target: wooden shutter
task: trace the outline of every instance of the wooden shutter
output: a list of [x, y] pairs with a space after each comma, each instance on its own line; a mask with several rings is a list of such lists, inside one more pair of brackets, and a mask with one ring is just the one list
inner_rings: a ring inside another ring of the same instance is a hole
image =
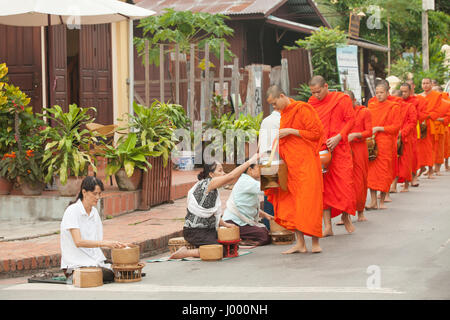
[[39, 27], [17, 27], [0, 25], [0, 63], [6, 63], [9, 70], [8, 74], [10, 81], [13, 85], [17, 86], [31, 98], [30, 104], [35, 112], [42, 112], [42, 74], [41, 51], [41, 33]]
[[96, 107], [97, 113], [95, 122], [103, 124], [113, 124], [113, 113], [111, 75], [111, 33], [109, 24], [103, 24], [101, 25], [92, 25], [82, 26], [80, 33], [80, 105], [83, 107]]
[[55, 105], [59, 105], [64, 111], [68, 111], [67, 91], [67, 60], [66, 25], [56, 25], [51, 27], [50, 34], [51, 39], [50, 46], [50, 91], [50, 102], [51, 106]]

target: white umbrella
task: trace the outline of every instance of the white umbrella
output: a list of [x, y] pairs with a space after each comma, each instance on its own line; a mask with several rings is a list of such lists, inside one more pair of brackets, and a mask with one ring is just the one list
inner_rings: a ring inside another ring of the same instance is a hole
[[17, 0], [13, 1], [9, 0], [0, 0], [0, 24], [19, 26], [42, 26], [62, 24], [77, 25], [110, 23], [130, 19], [140, 19], [148, 16], [155, 15], [154, 11], [143, 8], [116, 0]]

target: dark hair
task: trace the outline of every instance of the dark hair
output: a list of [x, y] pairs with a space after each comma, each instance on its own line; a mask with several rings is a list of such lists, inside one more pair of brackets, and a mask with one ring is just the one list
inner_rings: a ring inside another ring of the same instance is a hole
[[[244, 172], [245, 173], [247, 173], [249, 168], [253, 169], [256, 165], [256, 163], [252, 163], [254, 164], [250, 164], [249, 167], [246, 168]], [[246, 162], [250, 159], [248, 158], [246, 158], [245, 161]]]
[[73, 201], [70, 202], [69, 205], [73, 204], [80, 199], [83, 200], [83, 195], [82, 190], [90, 191], [94, 191], [96, 186], [98, 185], [103, 192], [104, 190], [104, 186], [102, 181], [96, 177], [92, 176], [86, 176], [83, 180], [81, 184], [80, 192], [78, 194], [77, 198]]
[[409, 90], [411, 90], [411, 85], [409, 83], [405, 82], [403, 83], [402, 83], [400, 87], [408, 87]]
[[217, 166], [217, 162], [214, 162], [210, 164], [205, 163], [203, 166], [203, 171], [199, 173], [197, 177], [199, 181], [207, 178], [209, 177], [209, 173], [214, 172]]

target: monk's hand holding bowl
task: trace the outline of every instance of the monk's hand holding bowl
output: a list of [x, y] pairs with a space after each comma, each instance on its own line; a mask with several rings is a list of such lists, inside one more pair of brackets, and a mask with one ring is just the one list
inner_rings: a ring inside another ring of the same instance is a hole
[[342, 138], [341, 134], [337, 134], [337, 135], [328, 139], [326, 143], [327, 146], [330, 151], [334, 150], [334, 148], [338, 145]]

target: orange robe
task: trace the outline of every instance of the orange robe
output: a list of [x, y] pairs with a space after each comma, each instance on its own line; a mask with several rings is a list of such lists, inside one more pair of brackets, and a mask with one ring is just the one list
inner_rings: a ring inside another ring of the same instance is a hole
[[[442, 101], [447, 105], [447, 111], [445, 119], [444, 125], [446, 128], [444, 135], [444, 159], [448, 159], [450, 156], [450, 99], [447, 98]], [[448, 98], [448, 93], [447, 96]]]
[[[392, 180], [393, 180], [398, 176], [399, 164], [397, 151], [397, 147], [398, 131], [397, 130], [397, 134], [392, 136], [393, 140], [392, 151], [392, 156], [391, 160], [393, 163], [393, 176]], [[399, 97], [389, 95], [387, 99], [390, 101], [398, 103], [401, 107], [403, 100], [403, 99]], [[402, 121], [399, 123], [403, 124], [403, 123], [406, 113], [401, 113], [402, 109], [400, 107], [398, 110], [398, 115]]]
[[348, 141], [348, 135], [353, 127], [355, 120], [355, 114], [350, 97], [341, 92], [330, 92], [323, 100], [319, 100], [313, 96], [308, 101], [316, 110], [324, 127], [324, 138], [322, 142], [321, 150], [326, 149], [326, 140], [340, 133], [342, 138], [333, 151], [331, 161], [323, 178], [324, 184], [324, 196], [323, 194], [324, 209], [331, 209], [331, 218], [335, 217], [344, 212], [352, 215], [356, 215], [356, 204], [355, 191], [353, 179], [353, 163], [350, 145]]
[[402, 100], [413, 105], [415, 109], [416, 113], [415, 128], [411, 134], [412, 157], [412, 172], [416, 173], [419, 168], [420, 170], [420, 168], [418, 164], [418, 140], [419, 138], [417, 130], [417, 126], [419, 126], [419, 120], [421, 116], [422, 109], [425, 105], [424, 103], [420, 104], [418, 98], [414, 96], [410, 96], [406, 99]]
[[277, 223], [290, 230], [298, 230], [309, 236], [322, 237], [323, 189], [323, 183], [319, 153], [319, 147], [323, 134], [323, 126], [315, 110], [307, 103], [291, 100], [291, 104], [281, 111], [280, 129], [285, 128], [298, 129], [301, 136], [289, 135], [279, 140], [279, 154], [286, 164], [288, 171], [288, 192], [278, 188], [272, 188], [265, 191], [268, 201], [272, 203], [274, 208], [274, 218]]
[[421, 136], [419, 137], [417, 146], [418, 152], [418, 166], [419, 168], [427, 166], [433, 166], [433, 149], [429, 121], [430, 114], [428, 106], [428, 101], [421, 95], [414, 96], [419, 100], [419, 108], [422, 110], [419, 113], [419, 123], [425, 122], [427, 126], [427, 132], [425, 137]]
[[368, 158], [368, 150], [366, 142], [366, 139], [372, 135], [372, 121], [370, 112], [365, 106], [355, 106], [355, 124], [351, 132], [357, 132], [362, 134], [362, 138], [355, 139], [350, 143], [352, 152], [353, 166], [353, 174], [356, 202], [356, 210], [360, 212], [364, 211], [367, 195], [367, 181], [369, 161]]
[[401, 112], [403, 120], [402, 126], [400, 130], [401, 139], [403, 144], [403, 154], [398, 157], [398, 166], [397, 177], [399, 178], [398, 182], [411, 181], [412, 179], [413, 157], [413, 141], [417, 141], [417, 112], [415, 106], [410, 103], [404, 102], [403, 99], [401, 107]]
[[387, 100], [381, 103], [376, 99], [371, 102], [369, 100], [368, 109], [370, 110], [372, 118], [372, 126], [377, 127], [379, 126], [384, 127], [384, 132], [377, 132], [375, 138], [378, 148], [377, 158], [369, 162], [368, 181], [368, 188], [388, 193], [392, 182], [393, 172], [393, 164], [392, 157], [393, 143], [401, 124], [398, 115], [400, 106], [395, 102]]
[[432, 90], [425, 98], [428, 102], [427, 109], [429, 112], [430, 119], [428, 121], [430, 128], [431, 139], [432, 145], [433, 164], [440, 164], [444, 163], [444, 139], [445, 127], [443, 123], [435, 119], [445, 117], [446, 113], [446, 109], [445, 104], [441, 103], [443, 99], [443, 94]]

